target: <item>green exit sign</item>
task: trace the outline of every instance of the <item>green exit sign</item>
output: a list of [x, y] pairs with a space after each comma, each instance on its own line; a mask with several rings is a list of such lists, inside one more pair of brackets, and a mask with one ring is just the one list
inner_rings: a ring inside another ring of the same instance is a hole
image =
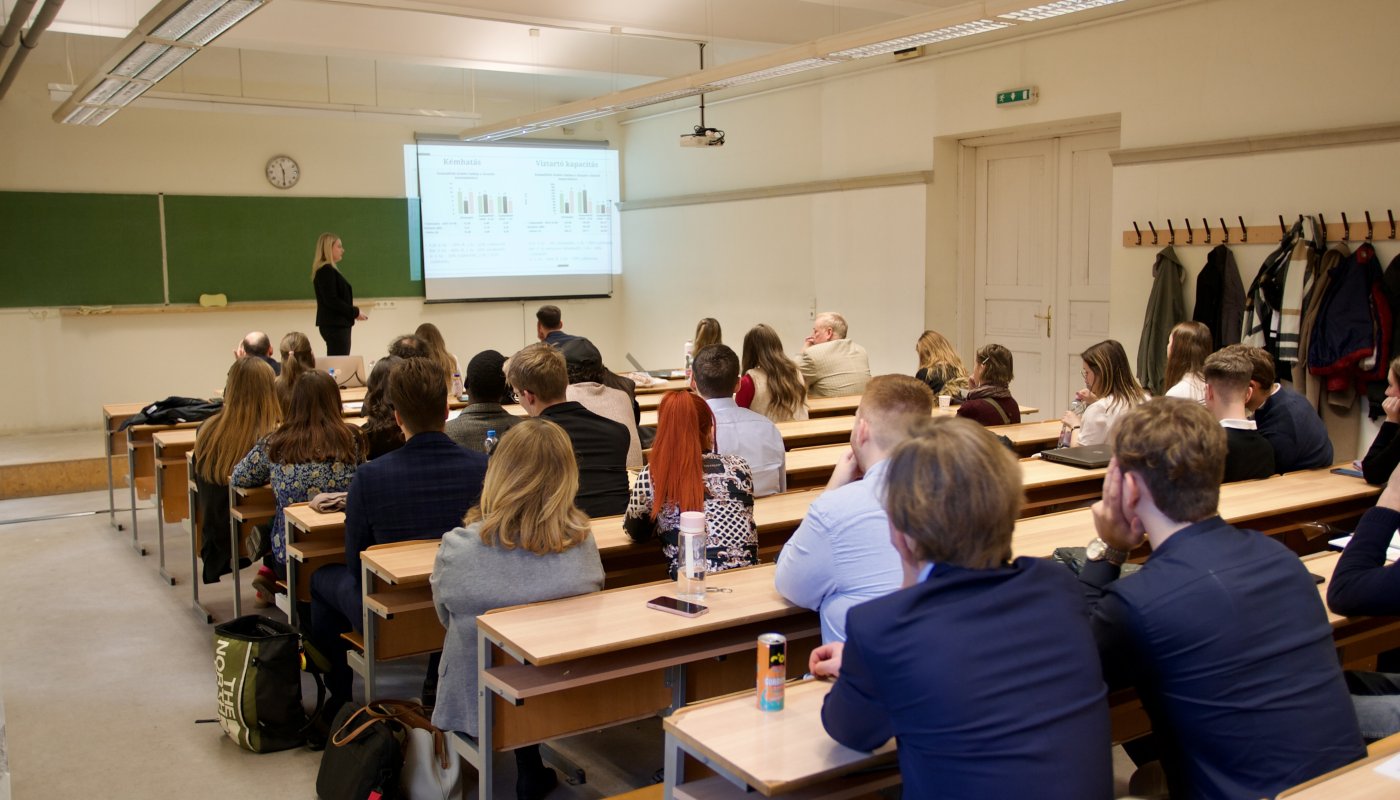
[[998, 92], [996, 98], [996, 106], [1005, 106], [1035, 103], [1038, 98], [1038, 90], [1035, 86]]

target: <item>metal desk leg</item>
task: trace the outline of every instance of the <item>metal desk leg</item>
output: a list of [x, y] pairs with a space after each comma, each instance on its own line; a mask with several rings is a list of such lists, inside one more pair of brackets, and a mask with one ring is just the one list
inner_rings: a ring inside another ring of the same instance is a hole
[[299, 623], [297, 585], [296, 577], [300, 567], [304, 562], [296, 561], [290, 552], [295, 540], [294, 533], [296, 529], [284, 516], [284, 550], [286, 554], [286, 580], [288, 603], [287, 611], [289, 624], [294, 628], [299, 628]]
[[372, 575], [361, 558], [362, 622], [364, 637], [364, 668], [363, 677], [365, 684], [365, 699], [368, 704], [376, 699], [377, 658], [376, 653], [378, 616], [369, 610], [367, 603], [363, 602], [363, 598], [367, 596], [372, 586]]
[[115, 513], [114, 475], [112, 464], [112, 458], [114, 454], [112, 448], [112, 440], [113, 432], [110, 427], [111, 420], [104, 413], [104, 451], [106, 458], [106, 467], [109, 498], [109, 524], [121, 531], [123, 526], [115, 520]]
[[[241, 609], [241, 571], [237, 568], [240, 562], [242, 551], [240, 539], [240, 525], [237, 519], [230, 513], [230, 554], [232, 570], [234, 605], [234, 618], [236, 619], [242, 616]], [[230, 484], [228, 502], [231, 510], [235, 505], [236, 489]]]
[[666, 732], [664, 743], [664, 758], [663, 762], [664, 772], [663, 797], [667, 800], [672, 800], [676, 786], [685, 780], [683, 775], [685, 755], [673, 733]]
[[[201, 538], [201, 532], [197, 528], [199, 521], [197, 517], [198, 499], [192, 461], [187, 461], [187, 477], [189, 512], [189, 533], [192, 598], [192, 608], [197, 618], [202, 619], [205, 624], [213, 623], [214, 617], [200, 602], [200, 585], [202, 581], [197, 543]], [[238, 574], [236, 556], [233, 562], [235, 579]]]
[[140, 544], [138, 536], [137, 511], [137, 502], [135, 478], [136, 458], [136, 448], [131, 438], [132, 434], [129, 427], [127, 434], [129, 492], [131, 508], [131, 544], [134, 550], [141, 556], [146, 555], [146, 551]]
[[484, 674], [491, 665], [491, 643], [478, 626], [477, 636], [478, 640], [477, 692], [478, 706], [478, 736], [477, 743], [479, 763], [477, 764], [478, 778], [478, 800], [489, 800], [492, 796], [494, 772], [493, 765], [494, 748], [493, 743], [494, 705], [492, 696], [485, 688]]
[[169, 585], [175, 585], [176, 581], [169, 573], [166, 568], [165, 555], [165, 549], [163, 501], [163, 479], [164, 467], [158, 454], [153, 448], [153, 465], [155, 480], [156, 529], [158, 538], [158, 572], [161, 578]]

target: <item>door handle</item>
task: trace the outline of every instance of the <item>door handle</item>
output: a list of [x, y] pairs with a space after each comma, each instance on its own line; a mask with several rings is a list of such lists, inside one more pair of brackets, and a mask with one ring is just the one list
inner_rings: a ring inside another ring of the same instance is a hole
[[1037, 314], [1033, 317], [1038, 320], [1044, 320], [1046, 325], [1046, 334], [1047, 338], [1051, 338], [1052, 307], [1047, 304], [1046, 315], [1041, 315]]

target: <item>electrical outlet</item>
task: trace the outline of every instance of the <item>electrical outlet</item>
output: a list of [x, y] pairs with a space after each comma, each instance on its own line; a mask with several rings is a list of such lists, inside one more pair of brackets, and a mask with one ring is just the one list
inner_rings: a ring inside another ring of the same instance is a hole
[[388, 310], [396, 309], [396, 301], [390, 300], [381, 300], [376, 302], [376, 308], [381, 309], [390, 309]]

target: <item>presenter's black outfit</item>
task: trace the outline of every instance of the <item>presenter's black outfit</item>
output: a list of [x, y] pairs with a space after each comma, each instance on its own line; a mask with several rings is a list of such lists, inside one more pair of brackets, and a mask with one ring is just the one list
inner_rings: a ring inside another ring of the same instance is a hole
[[333, 265], [327, 264], [317, 269], [313, 280], [317, 305], [315, 324], [326, 344], [328, 356], [344, 356], [350, 354], [351, 340], [351, 329], [360, 313], [358, 307], [354, 305], [353, 291], [351, 285]]

